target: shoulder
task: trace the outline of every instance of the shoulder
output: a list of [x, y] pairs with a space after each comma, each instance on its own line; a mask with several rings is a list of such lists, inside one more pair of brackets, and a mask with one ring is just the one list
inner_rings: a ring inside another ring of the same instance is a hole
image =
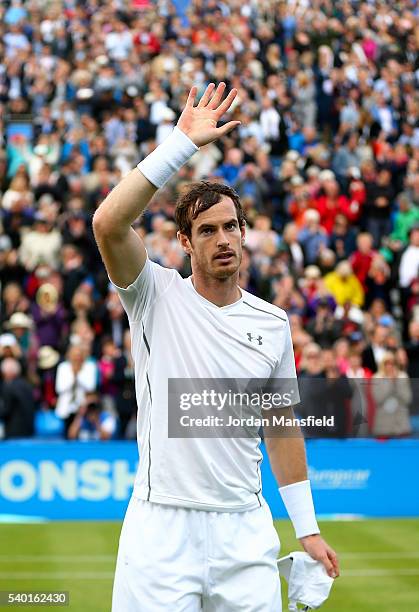
[[120, 287], [111, 281], [114, 286], [119, 293], [125, 294], [136, 291], [145, 284], [146, 286], [152, 278], [158, 282], [160, 281], [166, 284], [170, 283], [175, 277], [180, 276], [176, 269], [167, 268], [153, 261], [147, 256], [147, 257], [143, 266], [135, 279], [131, 284], [126, 287]]
[[165, 267], [158, 263], [152, 260], [147, 257], [146, 264], [150, 266], [150, 268], [154, 274], [169, 277], [177, 277], [182, 278], [177, 269]]
[[327, 282], [334, 281], [338, 278], [336, 272], [334, 271], [330, 271], [332, 272], [328, 272], [324, 277], [324, 282]]
[[288, 323], [288, 316], [284, 310], [242, 289], [243, 299], [243, 304], [245, 308], [253, 309], [256, 312], [260, 311], [261, 315], [265, 314], [267, 318], [268, 317], [274, 317], [280, 322], [284, 324]]
[[64, 373], [70, 370], [71, 369], [71, 365], [69, 361], [68, 360], [64, 360], [59, 363], [57, 367], [57, 372]]

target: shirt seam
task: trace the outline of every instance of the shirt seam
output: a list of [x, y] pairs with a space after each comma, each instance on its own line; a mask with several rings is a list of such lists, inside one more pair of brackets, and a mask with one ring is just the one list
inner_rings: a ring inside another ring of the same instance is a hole
[[[146, 325], [149, 316], [152, 309], [155, 305], [166, 293], [171, 287], [176, 277], [176, 270], [172, 279], [169, 284], [164, 291], [159, 294], [150, 304], [146, 310], [142, 313], [138, 319], [131, 319], [128, 317], [129, 322], [133, 324], [137, 324], [143, 322], [144, 326]], [[173, 270], [175, 269], [170, 269]], [[151, 264], [151, 260], [150, 261]]]

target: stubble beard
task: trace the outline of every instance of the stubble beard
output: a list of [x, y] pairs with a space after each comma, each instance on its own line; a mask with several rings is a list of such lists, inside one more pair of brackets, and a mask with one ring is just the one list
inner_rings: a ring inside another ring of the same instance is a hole
[[236, 252], [236, 260], [227, 266], [214, 266], [214, 261], [207, 261], [205, 258], [197, 261], [197, 268], [204, 276], [210, 280], [213, 279], [221, 281], [225, 281], [237, 274], [239, 270], [242, 257], [242, 252]]

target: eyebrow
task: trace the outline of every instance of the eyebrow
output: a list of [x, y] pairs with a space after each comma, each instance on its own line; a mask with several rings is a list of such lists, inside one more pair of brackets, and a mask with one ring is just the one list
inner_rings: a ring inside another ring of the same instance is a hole
[[[216, 227], [216, 224], [207, 223], [203, 223], [203, 224], [198, 226], [197, 231], [201, 231], [201, 230], [209, 228], [212, 229]], [[238, 225], [238, 221], [236, 218], [232, 218], [228, 220], [224, 222], [223, 221], [223, 225], [227, 225], [233, 223], [237, 225]]]

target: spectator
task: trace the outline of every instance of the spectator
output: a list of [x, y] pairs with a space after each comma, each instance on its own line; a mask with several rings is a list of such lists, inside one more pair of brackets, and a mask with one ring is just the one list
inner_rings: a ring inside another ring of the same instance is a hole
[[89, 272], [86, 266], [82, 252], [78, 247], [71, 243], [67, 244], [64, 244], [61, 250], [61, 272], [63, 280], [63, 306], [68, 309], [72, 302], [73, 297], [77, 289], [89, 276]]
[[327, 297], [321, 297], [315, 301], [315, 318], [309, 322], [306, 328], [308, 332], [314, 339], [317, 344], [323, 348], [332, 346], [339, 337], [341, 332], [341, 325], [334, 317], [333, 313], [334, 305], [334, 300], [330, 301]]
[[288, 275], [284, 275], [280, 280], [273, 284], [273, 290], [274, 296], [273, 303], [279, 307], [287, 310], [291, 314], [296, 314], [303, 315], [305, 311], [305, 301], [303, 296], [299, 290], [295, 286], [295, 282], [292, 276]]
[[254, 223], [252, 228], [248, 229], [246, 239], [246, 245], [255, 256], [259, 255], [262, 249], [264, 244], [269, 243], [275, 251], [279, 242], [279, 238], [276, 232], [271, 228], [271, 221], [269, 217], [261, 214], [255, 217]]
[[308, 72], [300, 71], [296, 76], [293, 93], [295, 102], [293, 111], [299, 124], [303, 127], [311, 127], [316, 124], [317, 108], [315, 101], [315, 96], [316, 92], [312, 77]]
[[399, 271], [400, 286], [406, 291], [412, 282], [419, 274], [419, 224], [415, 224], [409, 231], [409, 244], [403, 253], [401, 257]]
[[28, 177], [24, 174], [14, 176], [11, 182], [8, 190], [4, 194], [1, 201], [1, 204], [4, 210], [9, 211], [15, 208], [16, 203], [26, 209], [32, 208], [34, 196], [30, 189]]
[[29, 437], [33, 435], [33, 427], [35, 407], [32, 387], [22, 375], [21, 367], [18, 361], [12, 357], [7, 357], [1, 361], [0, 369], [2, 377], [0, 407], [0, 419], [4, 421], [6, 439], [14, 438]]
[[56, 392], [57, 394], [56, 415], [66, 422], [67, 431], [71, 423], [75, 414], [83, 403], [85, 399], [86, 393], [96, 391], [98, 378], [97, 369], [95, 362], [89, 359], [85, 348], [80, 344], [71, 344], [67, 352], [67, 359], [58, 365], [56, 377]]
[[220, 166], [217, 172], [218, 176], [220, 176], [225, 183], [232, 185], [234, 185], [238, 179], [241, 171], [243, 170], [243, 154], [241, 150], [237, 148], [232, 148], [226, 154], [224, 163]]
[[8, 322], [5, 325], [6, 329], [10, 330], [16, 339], [22, 354], [25, 355], [25, 364], [34, 358], [38, 347], [38, 343], [33, 332], [33, 321], [27, 314], [20, 312], [15, 312], [10, 318]]
[[345, 374], [340, 370], [339, 366], [336, 362], [336, 352], [330, 349], [323, 354], [324, 374], [326, 381], [322, 386], [322, 392], [319, 403], [318, 413], [327, 417], [333, 417], [333, 424], [327, 428], [327, 432], [323, 429], [321, 433], [323, 437], [332, 437], [343, 438], [350, 434], [352, 425], [350, 418], [351, 410], [351, 401], [353, 394], [353, 390]]
[[121, 360], [124, 362], [120, 349], [115, 344], [111, 337], [104, 336], [102, 343], [102, 354], [98, 363], [98, 367], [100, 380], [100, 390], [103, 400], [114, 409], [114, 399], [118, 391], [118, 385], [120, 382], [118, 374], [120, 373], [122, 365]]
[[318, 299], [324, 292], [324, 284], [319, 267], [315, 265], [310, 265], [305, 268], [304, 273], [304, 278], [300, 282], [300, 286], [307, 303], [310, 304], [314, 300]]
[[[21, 286], [15, 282], [10, 282], [3, 287], [2, 304], [1, 312], [3, 324], [6, 321], [18, 312], [25, 314], [29, 309], [30, 303]], [[27, 326], [28, 321], [26, 321], [25, 326]]]
[[134, 365], [131, 350], [131, 338], [129, 330], [125, 330], [124, 339], [121, 357], [117, 364], [116, 373], [119, 383], [117, 388], [116, 403], [116, 409], [118, 416], [121, 437], [131, 439], [136, 439], [137, 435], [137, 409], [134, 384]]
[[368, 308], [376, 299], [382, 300], [386, 305], [387, 309], [391, 309], [390, 292], [391, 288], [390, 273], [390, 269], [388, 265], [380, 254], [376, 254], [373, 259], [370, 266], [365, 284], [366, 294], [365, 306]]
[[115, 434], [117, 427], [117, 423], [115, 417], [110, 413], [104, 410], [96, 394], [92, 393], [87, 393], [85, 399], [79, 408], [68, 430], [68, 439], [91, 440], [110, 440]]
[[348, 259], [355, 250], [355, 231], [350, 227], [348, 219], [343, 214], [337, 214], [335, 218], [332, 232], [330, 238], [330, 247], [336, 254], [337, 260], [340, 261], [344, 259]]
[[379, 366], [383, 359], [387, 348], [387, 341], [389, 334], [389, 328], [385, 325], [377, 325], [374, 330], [371, 343], [364, 349], [362, 356], [362, 365], [375, 374], [378, 370]]
[[295, 272], [299, 274], [302, 272], [304, 265], [304, 254], [298, 240], [298, 229], [296, 223], [289, 223], [284, 227], [282, 239], [283, 243], [281, 245], [289, 255], [292, 268]]
[[298, 408], [298, 413], [306, 418], [311, 415], [317, 418], [328, 417], [333, 417], [333, 424], [328, 427], [323, 426], [307, 428], [304, 433], [309, 437], [344, 437], [347, 433], [347, 414], [351, 406], [344, 403], [352, 398], [353, 391], [346, 377], [340, 373], [335, 361], [335, 356], [332, 350], [321, 352], [320, 346], [310, 342], [303, 352], [303, 357], [300, 388], [301, 402]]
[[358, 136], [356, 132], [350, 132], [343, 137], [341, 146], [339, 146], [333, 158], [332, 167], [339, 181], [345, 186], [354, 169], [359, 170], [360, 168], [361, 158], [357, 149], [358, 145]]
[[414, 226], [419, 225], [419, 207], [413, 205], [408, 198], [407, 194], [401, 193], [398, 198], [398, 203], [399, 207], [397, 212], [394, 217], [394, 227], [393, 232], [389, 235], [390, 240], [399, 241], [405, 246], [408, 242], [410, 230]]
[[376, 253], [373, 249], [373, 237], [367, 233], [361, 233], [356, 238], [357, 249], [353, 251], [349, 259], [351, 265], [354, 273], [355, 274], [365, 290], [366, 288], [366, 282], [371, 265]]
[[319, 176], [322, 186], [322, 190], [321, 195], [317, 197], [314, 204], [320, 215], [320, 224], [326, 231], [329, 236], [332, 232], [334, 223], [337, 215], [342, 214], [350, 221], [354, 221], [356, 217], [351, 208], [348, 198], [340, 192], [339, 184], [336, 180], [334, 173], [330, 170], [324, 170]]
[[377, 373], [373, 376], [373, 384], [372, 391], [375, 402], [375, 413], [372, 431], [373, 435], [383, 437], [398, 437], [407, 435], [411, 432], [411, 427], [409, 417], [409, 408], [412, 397], [411, 387], [410, 382], [406, 373], [399, 370], [396, 360], [395, 353], [386, 351], [384, 354]]
[[265, 96], [262, 99], [262, 108], [259, 119], [262, 131], [264, 141], [270, 145], [270, 152], [272, 156], [277, 157], [283, 153], [284, 145], [284, 137], [281, 116], [277, 109], [271, 97]]
[[38, 354], [38, 387], [36, 391], [38, 401], [41, 408], [51, 409], [55, 409], [57, 398], [55, 386], [57, 366], [60, 360], [60, 354], [53, 347], [45, 345], [40, 347]]
[[60, 249], [62, 242], [62, 238], [59, 232], [43, 213], [38, 212], [35, 216], [35, 220], [33, 229], [23, 236], [21, 245], [19, 251], [19, 257], [24, 266], [29, 270], [33, 270], [39, 263], [46, 263], [54, 268], [58, 267]]
[[116, 346], [120, 348], [123, 344], [123, 339], [124, 333], [128, 326], [127, 320], [122, 305], [114, 288], [110, 287], [106, 299], [106, 311], [104, 317], [104, 324], [103, 328], [105, 333], [111, 336]]
[[264, 198], [268, 191], [268, 186], [262, 176], [261, 170], [254, 163], [248, 163], [242, 169], [234, 185], [235, 189], [242, 199], [243, 197], [251, 198], [254, 207], [259, 210], [262, 209]]
[[342, 260], [336, 267], [334, 271], [326, 275], [325, 280], [325, 285], [335, 299], [338, 304], [343, 306], [346, 302], [361, 307], [364, 302], [364, 292], [361, 284], [353, 272], [351, 265], [348, 260]]
[[321, 250], [328, 246], [329, 239], [324, 229], [320, 225], [320, 215], [316, 210], [310, 209], [304, 213], [304, 224], [299, 234], [299, 240], [304, 252], [304, 259], [306, 264], [315, 264]]
[[300, 229], [304, 226], [305, 220], [305, 213], [314, 206], [313, 199], [308, 184], [305, 183], [301, 176], [297, 175], [290, 178], [289, 184], [290, 198], [289, 197], [288, 213], [292, 218], [298, 228]]
[[40, 345], [48, 345], [58, 349], [66, 331], [66, 319], [63, 308], [59, 301], [58, 291], [52, 283], [43, 283], [36, 292], [36, 302], [32, 307], [32, 314], [36, 329], [36, 334]]
[[379, 247], [381, 243], [381, 237], [389, 234], [391, 229], [391, 216], [393, 202], [395, 194], [393, 186], [391, 182], [392, 178], [391, 173], [387, 168], [382, 168], [378, 173], [374, 181], [366, 181], [366, 198], [365, 209], [366, 229], [373, 237], [375, 249]]

